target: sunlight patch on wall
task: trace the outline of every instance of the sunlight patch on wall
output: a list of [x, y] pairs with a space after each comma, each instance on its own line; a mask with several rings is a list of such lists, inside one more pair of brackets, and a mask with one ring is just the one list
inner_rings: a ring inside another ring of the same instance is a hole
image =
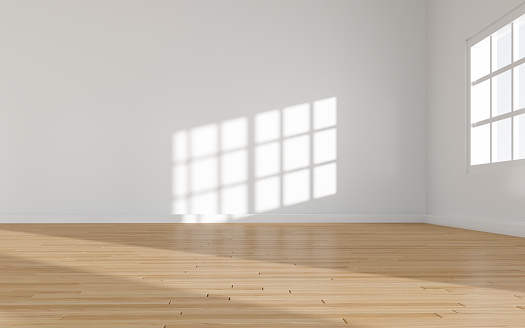
[[172, 181], [173, 191], [173, 214], [185, 214], [184, 222], [200, 222], [205, 214], [207, 222], [223, 222], [244, 217], [249, 213], [262, 213], [332, 195], [337, 194], [337, 99], [333, 97], [317, 101], [259, 113], [252, 117], [241, 117], [174, 132], [172, 141], [173, 167]]

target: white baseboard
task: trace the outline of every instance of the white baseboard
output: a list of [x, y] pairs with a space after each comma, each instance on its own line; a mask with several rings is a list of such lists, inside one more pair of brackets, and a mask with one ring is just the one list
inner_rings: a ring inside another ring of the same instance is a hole
[[0, 215], [0, 223], [419, 223], [423, 222], [423, 214], [266, 214], [244, 215], [182, 215], [174, 214], [172, 215]]
[[423, 215], [423, 223], [439, 225], [472, 230], [521, 237], [525, 237], [525, 222], [514, 221], [479, 219], [469, 219], [461, 218], [430, 215]]
[[0, 215], [0, 223], [165, 223], [180, 222], [180, 218], [177, 219], [176, 215]]
[[469, 219], [453, 217], [417, 214], [266, 214], [244, 215], [182, 215], [175, 214], [171, 215], [0, 215], [0, 224], [5, 223], [424, 223], [507, 235], [521, 237], [525, 237], [525, 222], [481, 219]]
[[[422, 214], [256, 214], [254, 215], [248, 215], [244, 217], [233, 217], [227, 222], [268, 223], [422, 223]], [[205, 215], [202, 216], [204, 220], [210, 219]]]

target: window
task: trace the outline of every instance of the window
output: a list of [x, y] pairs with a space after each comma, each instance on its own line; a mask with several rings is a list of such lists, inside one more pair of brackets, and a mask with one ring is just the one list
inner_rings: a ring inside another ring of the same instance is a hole
[[467, 41], [468, 62], [467, 66], [468, 96], [468, 153], [467, 157], [469, 167], [485, 164], [492, 165], [499, 162], [507, 162], [525, 159], [525, 6], [522, 5], [477, 35]]

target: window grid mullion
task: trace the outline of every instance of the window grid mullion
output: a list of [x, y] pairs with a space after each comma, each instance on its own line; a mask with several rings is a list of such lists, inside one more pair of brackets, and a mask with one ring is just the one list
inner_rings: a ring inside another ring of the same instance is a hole
[[[493, 72], [492, 71], [492, 58], [491, 61], [491, 68], [490, 73], [470, 83], [473, 87], [487, 80], [502, 74], [512, 69], [525, 63], [525, 57], [517, 61], [507, 65]], [[490, 37], [491, 43], [491, 54], [492, 52], [492, 36]]]
[[487, 119], [471, 124], [473, 128], [481, 126], [503, 120], [509, 118], [521, 115], [521, 114], [525, 114], [525, 107], [518, 110], [513, 111], [491, 118]]

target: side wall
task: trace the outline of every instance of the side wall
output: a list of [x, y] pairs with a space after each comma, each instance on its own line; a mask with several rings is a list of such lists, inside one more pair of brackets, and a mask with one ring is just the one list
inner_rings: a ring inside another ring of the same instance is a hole
[[167, 0], [94, 0], [64, 1], [0, 0], [0, 211], [0, 215], [168, 215], [173, 212], [172, 137], [175, 132], [242, 117], [252, 118], [258, 113], [332, 97], [337, 97], [337, 191], [334, 195], [275, 209], [272, 213], [304, 214], [421, 214], [425, 208], [425, 113], [425, 2], [420, 0], [330, 0], [326, 1], [272, 0], [177, 1]]
[[427, 4], [427, 209], [426, 222], [480, 230], [525, 236], [525, 167], [500, 168], [482, 172], [466, 173], [466, 77], [466, 40], [482, 30], [522, 3], [522, 0], [429, 0]]

